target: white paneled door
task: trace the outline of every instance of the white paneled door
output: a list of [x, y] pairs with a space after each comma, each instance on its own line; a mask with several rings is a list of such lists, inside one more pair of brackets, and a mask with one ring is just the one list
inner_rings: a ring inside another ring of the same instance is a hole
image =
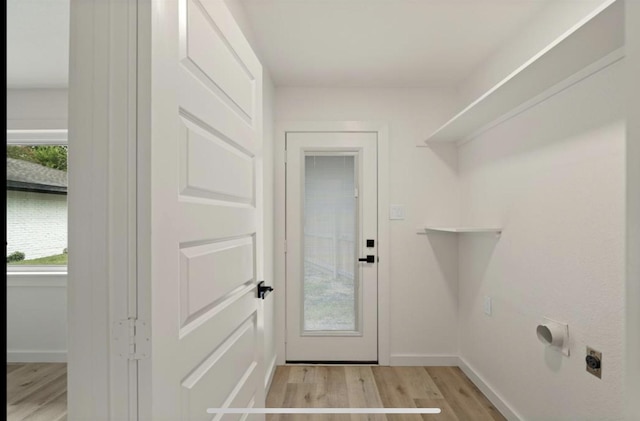
[[378, 362], [377, 314], [378, 250], [377, 132], [286, 132], [286, 360], [314, 362]]
[[139, 238], [142, 255], [149, 253], [149, 301], [141, 300], [141, 312], [149, 314], [151, 329], [151, 359], [143, 361], [141, 373], [141, 419], [178, 420], [245, 419], [238, 415], [210, 415], [207, 408], [264, 407], [265, 392], [264, 388], [262, 302], [256, 295], [256, 286], [262, 275], [261, 176], [256, 167], [261, 155], [262, 111], [262, 68], [222, 0], [164, 0], [150, 2], [150, 65], [140, 67], [143, 91], [147, 69], [150, 104], [148, 149], [140, 152], [150, 160], [140, 163], [141, 231]]

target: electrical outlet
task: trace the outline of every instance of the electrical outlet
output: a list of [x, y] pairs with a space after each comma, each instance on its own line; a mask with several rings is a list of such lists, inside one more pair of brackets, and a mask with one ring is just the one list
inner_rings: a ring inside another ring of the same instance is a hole
[[492, 313], [492, 302], [491, 297], [487, 296], [485, 296], [484, 299], [484, 312], [485, 314], [490, 316]]
[[585, 358], [586, 366], [586, 370], [590, 373], [599, 378], [601, 378], [602, 374], [602, 353], [591, 348], [587, 346], [586, 353], [586, 360]]

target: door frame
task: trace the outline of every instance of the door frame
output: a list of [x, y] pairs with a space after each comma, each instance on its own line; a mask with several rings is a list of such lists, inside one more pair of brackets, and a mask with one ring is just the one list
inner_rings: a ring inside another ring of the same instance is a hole
[[69, 153], [68, 195], [68, 242], [69, 254], [67, 299], [68, 311], [68, 420], [138, 420], [138, 361], [129, 359], [115, 343], [117, 323], [137, 317], [137, 211], [138, 67], [138, 1], [102, 0], [72, 0], [70, 4], [70, 45], [68, 137]]
[[378, 181], [378, 299], [378, 365], [390, 365], [390, 297], [389, 276], [390, 272], [389, 249], [390, 236], [389, 213], [389, 131], [387, 122], [375, 121], [280, 121], [276, 123], [275, 138], [275, 187], [274, 268], [275, 277], [274, 281], [275, 293], [275, 324], [277, 364], [285, 364], [286, 358], [286, 258], [285, 249], [286, 219], [285, 215], [286, 201], [285, 137], [287, 132], [377, 132]]

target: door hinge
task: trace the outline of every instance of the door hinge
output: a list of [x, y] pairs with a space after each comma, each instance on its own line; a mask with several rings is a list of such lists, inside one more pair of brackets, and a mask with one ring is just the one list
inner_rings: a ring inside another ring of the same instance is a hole
[[148, 322], [134, 318], [130, 318], [114, 322], [113, 327], [113, 334], [114, 348], [119, 357], [131, 360], [139, 360], [149, 358], [150, 354], [150, 332]]

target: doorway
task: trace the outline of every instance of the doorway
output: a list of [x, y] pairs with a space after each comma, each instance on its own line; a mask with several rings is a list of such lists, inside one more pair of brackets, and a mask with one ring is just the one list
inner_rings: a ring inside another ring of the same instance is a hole
[[286, 353], [287, 362], [353, 362], [378, 363], [378, 165], [378, 140], [376, 132], [291, 132], [286, 135]]

